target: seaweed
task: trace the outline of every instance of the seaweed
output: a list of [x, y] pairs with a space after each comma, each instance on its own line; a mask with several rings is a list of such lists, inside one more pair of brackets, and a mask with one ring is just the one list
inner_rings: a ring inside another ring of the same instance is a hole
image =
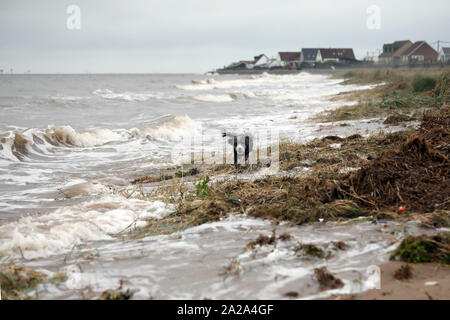
[[312, 244], [301, 244], [301, 242], [295, 250], [296, 252], [306, 256], [321, 258], [325, 258], [325, 254], [324, 250], [323, 250], [317, 246]]
[[439, 234], [434, 236], [416, 236], [418, 237], [409, 236], [404, 239], [396, 250], [391, 254], [391, 260], [398, 260], [411, 263], [420, 263], [437, 262], [445, 264], [450, 264], [450, 240], [448, 234], [444, 236]]
[[412, 270], [413, 269], [409, 266], [411, 265], [403, 265], [398, 269], [396, 270], [394, 274], [394, 278], [398, 280], [406, 280], [411, 279], [413, 275]]
[[102, 293], [98, 299], [99, 300], [130, 300], [133, 296], [135, 292], [134, 290], [130, 290], [130, 289], [123, 290], [123, 280], [120, 280], [119, 288], [111, 290], [106, 290]]
[[323, 268], [318, 268], [314, 269], [314, 272], [315, 276], [319, 283], [320, 290], [322, 291], [341, 288], [344, 284], [342, 280], [338, 278], [329, 272], [326, 267], [321, 267]]

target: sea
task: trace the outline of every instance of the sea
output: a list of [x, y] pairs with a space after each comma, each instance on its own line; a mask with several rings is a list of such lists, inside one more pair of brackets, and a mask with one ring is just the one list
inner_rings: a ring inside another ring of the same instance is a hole
[[[299, 260], [286, 243], [273, 248], [262, 249], [256, 254], [246, 251], [244, 246], [263, 232], [269, 234], [273, 229], [271, 222], [238, 215], [168, 235], [157, 235], [135, 240], [118, 237], [125, 229], [143, 227], [150, 218], [160, 219], [173, 212], [176, 207], [159, 200], [144, 199], [120, 191], [131, 189], [133, 180], [183, 163], [174, 154], [182, 148], [180, 142], [191, 136], [202, 136], [206, 132], [218, 132], [243, 128], [252, 133], [275, 130], [281, 140], [308, 141], [324, 134], [320, 123], [310, 120], [320, 112], [356, 102], [332, 99], [342, 92], [366, 89], [372, 86], [343, 85], [341, 80], [324, 75], [301, 72], [297, 74], [281, 75], [265, 74], [257, 75], [148, 74], [21, 75], [0, 75], [0, 264], [17, 263], [31, 267], [50, 276], [63, 272], [68, 278], [62, 283], [47, 283], [39, 288], [40, 298], [75, 299], [96, 297], [105, 290], [118, 287], [120, 281], [135, 292], [135, 298], [178, 299], [280, 299], [288, 291], [298, 290], [300, 298], [318, 297], [311, 274], [316, 262]], [[386, 259], [389, 251], [390, 235], [376, 230], [369, 222], [362, 222], [356, 226], [321, 224], [294, 228], [281, 224], [278, 231], [290, 232], [300, 242], [323, 243], [340, 240], [347, 242], [350, 250], [326, 261], [328, 268], [337, 272], [346, 280], [342, 293], [366, 289], [373, 281], [365, 269]], [[239, 261], [238, 272], [230, 275], [223, 271], [232, 261]], [[328, 129], [339, 128], [338, 124], [328, 124]], [[364, 122], [355, 121], [355, 127]]]

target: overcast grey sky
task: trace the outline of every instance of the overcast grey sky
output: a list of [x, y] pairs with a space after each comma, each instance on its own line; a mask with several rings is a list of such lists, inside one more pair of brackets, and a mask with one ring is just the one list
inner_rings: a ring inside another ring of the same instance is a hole
[[[342, 0], [338, 1], [274, 0], [132, 0], [125, 1], [105, 0], [0, 0], [0, 69], [21, 73], [29, 69], [32, 73], [137, 72], [205, 72], [237, 60], [252, 58], [255, 54], [264, 53], [273, 57], [279, 51], [295, 51], [305, 47], [353, 47], [358, 58], [363, 58], [367, 52], [381, 49], [383, 43], [406, 39], [414, 41], [425, 40], [431, 43], [437, 40], [450, 40], [450, 0], [411, 0], [407, 1], [391, 0]], [[81, 10], [81, 30], [69, 30], [65, 24], [69, 16], [65, 11], [70, 4], [78, 5]], [[381, 10], [381, 30], [371, 30], [367, 28], [367, 8], [371, 5], [377, 5]]]

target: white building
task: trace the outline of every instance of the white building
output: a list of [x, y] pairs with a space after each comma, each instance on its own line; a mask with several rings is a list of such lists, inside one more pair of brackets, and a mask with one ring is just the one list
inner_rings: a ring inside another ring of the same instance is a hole
[[448, 63], [446, 62], [450, 61], [450, 47], [442, 47], [439, 53], [438, 60], [439, 61], [443, 63]]

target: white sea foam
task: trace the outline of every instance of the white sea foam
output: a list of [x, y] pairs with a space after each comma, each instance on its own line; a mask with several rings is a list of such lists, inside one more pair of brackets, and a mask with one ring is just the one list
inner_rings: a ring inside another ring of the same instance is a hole
[[109, 89], [98, 89], [93, 92], [93, 94], [94, 94], [101, 97], [105, 99], [117, 100], [128, 101], [146, 101], [152, 98], [156, 98], [155, 94], [149, 93], [140, 93], [130, 92], [116, 93]]
[[129, 131], [135, 135], [144, 136], [150, 139], [155, 140], [178, 141], [183, 137], [187, 135], [195, 135], [200, 134], [200, 130], [201, 128], [199, 124], [186, 115], [184, 116], [168, 115], [159, 119], [154, 126], [149, 127], [142, 129], [133, 129]]
[[76, 146], [81, 147], [90, 147], [107, 143], [108, 142], [121, 139], [120, 135], [108, 129], [97, 129], [89, 131], [78, 133], [70, 126], [49, 126], [44, 132], [45, 136], [53, 142]]
[[[177, 88], [185, 90], [205, 90], [224, 89], [248, 87], [274, 86], [281, 87], [289, 86], [293, 87], [298, 86], [303, 86], [307, 83], [314, 82], [323, 81], [328, 77], [324, 76], [316, 75], [311, 75], [307, 73], [302, 73], [291, 75], [276, 75], [264, 73], [265, 74], [245, 78], [226, 80], [206, 79], [208, 80], [197, 81], [188, 85], [176, 85]], [[336, 83], [341, 82], [338, 80], [329, 80], [327, 81]]]
[[28, 216], [14, 222], [0, 226], [0, 255], [10, 254], [19, 248], [26, 259], [47, 256], [60, 251], [68, 249], [74, 245], [93, 240], [108, 240], [113, 235], [118, 233], [131, 226], [142, 226], [146, 222], [142, 219], [151, 218], [162, 218], [171, 212], [174, 208], [159, 201], [146, 201], [135, 199], [129, 199], [119, 196], [108, 195], [99, 199], [86, 202], [76, 205], [58, 209], [50, 214]]
[[192, 98], [195, 100], [207, 102], [230, 102], [234, 100], [229, 94], [218, 95], [210, 94], [205, 94], [201, 95], [193, 96]]

